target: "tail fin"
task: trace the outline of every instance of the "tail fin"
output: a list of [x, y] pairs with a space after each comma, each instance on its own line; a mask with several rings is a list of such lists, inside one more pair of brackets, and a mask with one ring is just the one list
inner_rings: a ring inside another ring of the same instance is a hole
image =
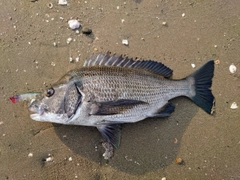
[[209, 114], [213, 114], [215, 106], [215, 99], [210, 88], [211, 88], [212, 84], [212, 79], [214, 75], [214, 62], [213, 60], [208, 62], [204, 65], [198, 70], [189, 76], [187, 78], [192, 85], [194, 94], [191, 96], [190, 97], [195, 104], [196, 104], [204, 110]]

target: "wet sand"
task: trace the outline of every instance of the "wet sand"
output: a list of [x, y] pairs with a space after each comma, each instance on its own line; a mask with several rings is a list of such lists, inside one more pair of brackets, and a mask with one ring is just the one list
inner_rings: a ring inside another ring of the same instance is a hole
[[[42, 0], [35, 1], [1, 1], [0, 22], [0, 70], [1, 86], [0, 97], [1, 101], [0, 136], [0, 179], [84, 179], [88, 180], [109, 179], [161, 179], [165, 176], [167, 180], [176, 179], [218, 179], [235, 180], [240, 179], [240, 117], [239, 108], [233, 111], [230, 107], [233, 102], [240, 104], [240, 70], [239, 52], [240, 44], [240, 28], [239, 1], [180, 1], [176, 2], [139, 0], [135, 1], [113, 1], [108, 0], [96, 1], [70, 1], [68, 6], [59, 6], [56, 1], [52, 1], [53, 8], [47, 7], [50, 1]], [[101, 145], [102, 138], [97, 129], [91, 127], [69, 126], [47, 123], [36, 122], [30, 119], [28, 110], [22, 102], [14, 105], [8, 100], [10, 96], [30, 91], [39, 91], [50, 86], [69, 70], [82, 66], [83, 62], [93, 54], [104, 53], [109, 51], [118, 55], [123, 54], [133, 58], [155, 60], [163, 63], [174, 70], [173, 79], [180, 79], [190, 74], [209, 60], [220, 60], [220, 64], [216, 65], [212, 89], [216, 99], [216, 114], [212, 116], [206, 113], [189, 100], [181, 97], [171, 101], [177, 106], [171, 117], [163, 119], [149, 119], [133, 124], [127, 124], [123, 125], [121, 144], [111, 161], [107, 162], [102, 157], [104, 150]], [[90, 36], [69, 29], [67, 21], [72, 17], [79, 19], [83, 27], [91, 28], [93, 32]], [[229, 67], [233, 62], [238, 68], [237, 72], [232, 75], [229, 71]], [[181, 165], [176, 164], [175, 159], [180, 157], [185, 162]], [[122, 45], [123, 39], [128, 39], [129, 46]], [[71, 42], [67, 44], [67, 38], [72, 38]], [[196, 69], [192, 68], [191, 64], [196, 64]], [[75, 62], [78, 57], [80, 62]]]

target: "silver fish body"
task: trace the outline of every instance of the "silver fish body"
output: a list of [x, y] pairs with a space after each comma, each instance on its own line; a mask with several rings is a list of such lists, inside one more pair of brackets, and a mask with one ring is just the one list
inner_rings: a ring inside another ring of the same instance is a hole
[[208, 113], [212, 114], [214, 109], [215, 101], [214, 97], [211, 92], [211, 88], [214, 68], [214, 62], [210, 61], [197, 71], [188, 77], [181, 80], [171, 80], [172, 70], [162, 64], [150, 60], [146, 61], [137, 61], [119, 56], [101, 55], [95, 58], [93, 57], [85, 63], [84, 67], [69, 72], [47, 91], [42, 93], [41, 98], [37, 99], [30, 105], [29, 110], [36, 113], [31, 115], [31, 118], [38, 121], [43, 121], [66, 124], [89, 126], [95, 126], [107, 140], [117, 148], [120, 141], [120, 128], [119, 124], [136, 122], [151, 117], [169, 117], [174, 110], [174, 105], [168, 101], [179, 96], [185, 96], [193, 100], [194, 102]]

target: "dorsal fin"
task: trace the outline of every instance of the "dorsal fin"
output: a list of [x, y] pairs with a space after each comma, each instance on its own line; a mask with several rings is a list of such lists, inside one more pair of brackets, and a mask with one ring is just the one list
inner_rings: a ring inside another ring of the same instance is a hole
[[134, 60], [127, 57], [123, 58], [121, 54], [121, 56], [117, 56], [113, 55], [111, 57], [109, 53], [106, 53], [106, 55], [99, 54], [96, 58], [93, 54], [90, 59], [90, 60], [85, 61], [84, 66], [84, 67], [99, 66], [114, 66], [118, 67], [135, 68], [142, 69], [158, 74], [167, 78], [171, 77], [173, 71], [169, 68], [163, 64], [159, 62], [151, 61], [153, 60], [134, 61]]

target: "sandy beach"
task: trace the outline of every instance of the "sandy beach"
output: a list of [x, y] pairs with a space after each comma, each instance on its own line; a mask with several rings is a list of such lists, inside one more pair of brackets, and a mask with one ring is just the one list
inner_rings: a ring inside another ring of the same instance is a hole
[[[47, 179], [68, 180], [72, 179], [91, 180], [131, 180], [147, 179], [156, 180], [203, 180], [240, 180], [240, 108], [230, 108], [233, 102], [240, 106], [240, 26], [239, 1], [209, 0], [178, 1], [140, 0], [117, 1], [105, 0], [87, 1], [79, 0], [68, 0], [68, 5], [59, 5], [57, 1], [42, 0], [10, 1], [2, 0], [0, 15], [0, 108], [1, 112], [0, 125], [0, 179], [13, 180], [28, 179], [43, 180]], [[103, 138], [95, 127], [71, 126], [33, 121], [30, 117], [30, 113], [24, 103], [12, 104], [8, 97], [26, 92], [41, 91], [49, 87], [71, 69], [80, 67], [93, 54], [104, 53], [108, 52], [120, 54], [136, 59], [145, 60], [149, 59], [161, 62], [173, 70], [173, 79], [183, 79], [211, 59], [216, 61], [212, 89], [216, 101], [216, 113], [212, 116], [206, 113], [187, 98], [181, 97], [171, 100], [176, 106], [175, 111], [169, 118], [159, 119], [147, 119], [138, 123], [123, 125], [120, 147], [115, 150], [113, 158], [107, 162], [103, 157], [104, 149], [101, 144]], [[69, 19], [78, 19], [82, 26], [75, 30], [70, 29], [68, 23]], [[92, 34], [82, 34], [82, 28], [92, 29]], [[236, 72], [231, 73], [228, 67], [233, 64], [237, 67]], [[177, 158], [184, 160], [180, 165], [175, 162]], [[122, 40], [127, 40], [127, 44], [123, 44]]]

